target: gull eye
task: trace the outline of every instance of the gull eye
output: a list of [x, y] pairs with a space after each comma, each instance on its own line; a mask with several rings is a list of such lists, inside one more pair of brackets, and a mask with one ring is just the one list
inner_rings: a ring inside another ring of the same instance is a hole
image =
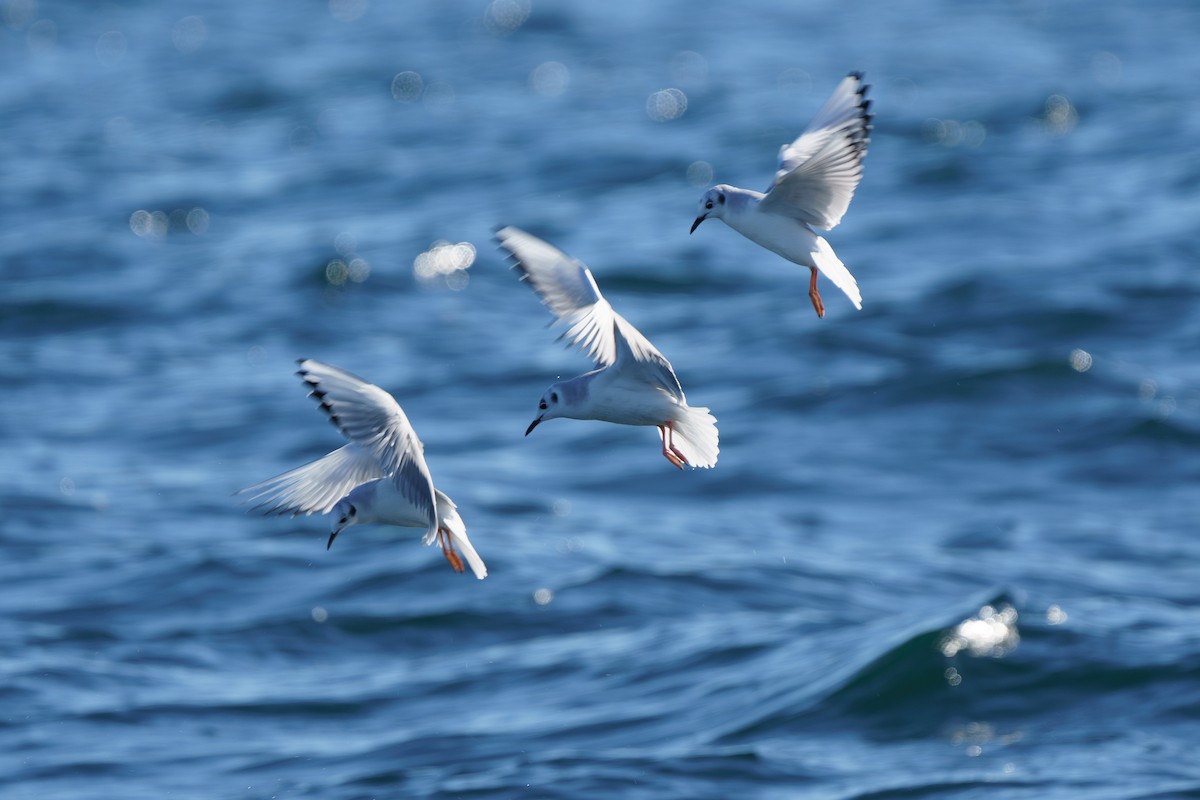
[[556, 393], [551, 393], [550, 398], [552, 403], [556, 403], [558, 402], [558, 398]]
[[708, 209], [712, 209], [713, 205], [712, 201], [708, 201], [707, 203], [706, 201], [705, 208]]
[[538, 406], [539, 410], [546, 410], [548, 407], [546, 402], [545, 401], [541, 401]]

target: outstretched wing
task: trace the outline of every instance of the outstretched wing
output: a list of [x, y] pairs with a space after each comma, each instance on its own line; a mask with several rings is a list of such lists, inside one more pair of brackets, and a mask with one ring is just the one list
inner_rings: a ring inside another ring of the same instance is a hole
[[864, 97], [869, 87], [862, 83], [862, 74], [855, 72], [844, 78], [799, 138], [780, 149], [778, 168], [772, 185], [760, 204], [759, 209], [796, 219], [809, 225], [828, 230], [839, 224], [849, 205], [862, 176], [862, 163], [867, 153], [872, 116], [869, 111], [870, 101]]
[[647, 371], [647, 376], [681, 399], [683, 394], [669, 362], [634, 326], [614, 311], [599, 289], [589, 269], [583, 263], [544, 241], [517, 228], [509, 226], [501, 228], [495, 234], [500, 246], [511, 255], [513, 266], [530, 285], [559, 322], [567, 326], [563, 336], [590, 356], [598, 366], [609, 366], [626, 357]]
[[382, 476], [388, 476], [401, 495], [423, 514], [429, 525], [427, 536], [436, 532], [437, 517], [433, 483], [423, 455], [423, 447], [402, 409], [388, 392], [336, 367], [307, 359], [300, 361], [298, 373], [311, 388], [311, 396], [316, 397], [336, 427], [354, 444], [368, 453], [377, 461]]
[[523, 281], [527, 281], [542, 301], [556, 317], [556, 321], [568, 326], [562, 336], [581, 349], [601, 367], [615, 362], [614, 320], [615, 312], [602, 295], [589, 269], [582, 263], [537, 237], [511, 226], [498, 229], [495, 233], [498, 243], [512, 258], [512, 267], [518, 271]]
[[297, 516], [301, 514], [326, 513], [343, 497], [358, 485], [384, 476], [378, 458], [352, 442], [317, 460], [241, 490], [237, 494], [248, 495], [245, 502], [253, 504], [251, 509], [266, 514]]

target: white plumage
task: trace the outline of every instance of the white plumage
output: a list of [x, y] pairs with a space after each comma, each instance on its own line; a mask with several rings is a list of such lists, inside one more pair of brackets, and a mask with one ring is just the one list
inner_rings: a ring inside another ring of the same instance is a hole
[[464, 567], [455, 549], [456, 544], [479, 580], [487, 577], [487, 569], [470, 542], [452, 499], [434, 487], [421, 444], [401, 407], [389, 393], [337, 367], [308, 359], [299, 361], [299, 374], [336, 427], [349, 439], [350, 443], [312, 462], [240, 491], [260, 513], [294, 515], [333, 512], [334, 522], [328, 545], [345, 528], [355, 524], [377, 523], [423, 529], [427, 546], [438, 540], [448, 561], [460, 573]]
[[747, 238], [793, 262], [810, 268], [810, 298], [819, 317], [824, 315], [824, 307], [817, 286], [817, 272], [825, 275], [861, 309], [861, 296], [856, 281], [825, 240], [813, 228], [829, 230], [840, 224], [861, 179], [871, 128], [870, 101], [865, 98], [867, 88], [860, 73], [852, 73], [841, 82], [798, 139], [780, 148], [778, 165], [773, 182], [766, 193], [721, 184], [708, 189], [700, 202], [699, 213], [692, 226], [692, 233], [706, 218], [720, 219]]
[[512, 256], [513, 264], [567, 331], [562, 335], [592, 358], [597, 369], [548, 388], [539, 403], [539, 414], [526, 431], [527, 436], [541, 421], [558, 417], [601, 420], [619, 424], [657, 426], [663, 441], [663, 455], [675, 466], [713, 467], [718, 459], [719, 438], [715, 419], [707, 408], [690, 408], [673, 368], [661, 353], [605, 300], [587, 266], [540, 239], [512, 226], [496, 231], [498, 244]]

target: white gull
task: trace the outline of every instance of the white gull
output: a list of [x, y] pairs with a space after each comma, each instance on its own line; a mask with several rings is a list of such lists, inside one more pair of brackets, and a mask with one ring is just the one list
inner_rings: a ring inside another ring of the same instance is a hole
[[585, 374], [550, 385], [538, 405], [539, 414], [527, 428], [526, 436], [541, 422], [555, 418], [592, 419], [620, 424], [658, 427], [662, 442], [662, 454], [675, 466], [711, 467], [716, 464], [719, 448], [717, 424], [709, 409], [689, 406], [672, 366], [642, 334], [612, 308], [599, 289], [588, 267], [535, 236], [511, 226], [496, 231], [497, 242], [513, 257], [514, 266], [560, 322], [568, 327], [563, 335], [594, 359], [597, 368]]
[[862, 162], [866, 155], [872, 118], [861, 73], [855, 72], [844, 78], [798, 139], [780, 148], [778, 165], [772, 185], [766, 193], [721, 184], [708, 189], [700, 201], [699, 214], [690, 228], [692, 233], [707, 218], [720, 219], [747, 238], [793, 262], [811, 269], [809, 297], [819, 318], [824, 316], [824, 307], [817, 286], [818, 270], [834, 283], [861, 310], [861, 295], [854, 277], [814, 227], [828, 231], [839, 224], [862, 177]]
[[478, 579], [487, 577], [486, 567], [472, 545], [452, 500], [434, 487], [421, 444], [401, 407], [389, 393], [339, 368], [309, 359], [299, 361], [299, 374], [330, 419], [350, 443], [317, 460], [240, 491], [261, 513], [295, 515], [332, 512], [334, 522], [326, 549], [343, 529], [358, 524], [376, 523], [423, 529], [425, 545], [438, 541], [447, 560], [458, 573], [465, 569], [455, 548], [456, 544]]

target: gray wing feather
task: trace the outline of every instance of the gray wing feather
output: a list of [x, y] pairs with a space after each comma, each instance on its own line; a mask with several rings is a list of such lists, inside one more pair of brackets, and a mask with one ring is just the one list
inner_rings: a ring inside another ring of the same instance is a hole
[[372, 455], [378, 462], [382, 475], [390, 478], [396, 489], [427, 517], [431, 531], [436, 529], [437, 517], [433, 482], [423, 455], [423, 447], [402, 409], [392, 396], [382, 389], [336, 367], [311, 360], [301, 360], [298, 372], [333, 423], [352, 442]]
[[384, 476], [378, 458], [352, 442], [319, 459], [241, 490], [237, 493], [247, 495], [245, 502], [253, 504], [251, 509], [260, 513], [278, 515], [289, 514], [293, 516], [327, 512], [343, 497], [358, 485]]
[[686, 404], [686, 398], [670, 363], [634, 326], [618, 314], [614, 313], [617, 343], [617, 363], [623, 366], [625, 358], [630, 358], [637, 363], [641, 375], [659, 386], [680, 401]]
[[555, 316], [557, 321], [567, 327], [562, 336], [586, 353], [598, 366], [607, 366], [615, 362], [616, 356], [613, 328], [614, 311], [602, 295], [590, 271], [584, 264], [544, 241], [515, 227], [505, 227], [496, 231], [495, 235], [501, 247], [510, 254], [513, 266]]
[[514, 266], [560, 322], [568, 326], [563, 336], [590, 356], [601, 368], [629, 359], [636, 365], [638, 374], [683, 401], [683, 392], [669, 362], [634, 326], [613, 310], [601, 293], [590, 271], [583, 263], [544, 241], [519, 229], [510, 226], [499, 229], [495, 234], [500, 246], [510, 254]]
[[864, 97], [869, 86], [862, 83], [861, 73], [852, 73], [843, 80], [800, 137], [780, 150], [778, 168], [771, 187], [759, 205], [762, 210], [791, 217], [807, 224], [828, 230], [839, 224], [849, 205], [862, 176], [862, 164], [867, 152], [871, 127], [870, 101]]

